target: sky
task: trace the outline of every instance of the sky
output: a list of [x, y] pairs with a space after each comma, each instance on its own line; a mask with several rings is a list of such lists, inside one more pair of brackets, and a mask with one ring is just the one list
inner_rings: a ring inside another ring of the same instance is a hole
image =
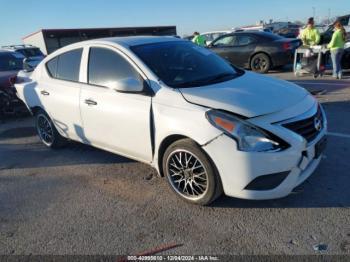
[[32, 0], [0, 0], [0, 45], [21, 43], [22, 37], [43, 28], [78, 28], [148, 26], [177, 25], [178, 36], [188, 35], [195, 31], [203, 32], [207, 31], [228, 29], [241, 26], [253, 24], [259, 21], [272, 19], [282, 21], [290, 20], [291, 21], [300, 20], [304, 21], [315, 12], [315, 16], [322, 18], [328, 17], [329, 10], [332, 16], [350, 14], [350, 0], [294, 0], [290, 1], [280, 0], [249, 0], [243, 1], [223, 0], [140, 0]]

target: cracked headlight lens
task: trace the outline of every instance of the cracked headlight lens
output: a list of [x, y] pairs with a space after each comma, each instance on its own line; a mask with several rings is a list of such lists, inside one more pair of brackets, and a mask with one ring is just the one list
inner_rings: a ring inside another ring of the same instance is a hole
[[238, 145], [238, 149], [242, 151], [251, 152], [259, 152], [278, 151], [284, 148], [283, 146], [272, 138], [265, 132], [261, 129], [237, 117], [227, 113], [215, 110], [211, 110], [206, 113], [207, 118], [212, 125], [221, 130], [226, 134], [236, 140]]

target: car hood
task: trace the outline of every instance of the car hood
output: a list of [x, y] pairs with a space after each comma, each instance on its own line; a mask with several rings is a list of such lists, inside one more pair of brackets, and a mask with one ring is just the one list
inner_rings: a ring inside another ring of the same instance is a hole
[[309, 94], [306, 90], [292, 83], [286, 81], [280, 80], [249, 72], [246, 72], [244, 75], [229, 81], [206, 86], [189, 88], [181, 88], [180, 91], [188, 102], [216, 109], [226, 110], [249, 118], [272, 113], [282, 110], [296, 104], [305, 98]]

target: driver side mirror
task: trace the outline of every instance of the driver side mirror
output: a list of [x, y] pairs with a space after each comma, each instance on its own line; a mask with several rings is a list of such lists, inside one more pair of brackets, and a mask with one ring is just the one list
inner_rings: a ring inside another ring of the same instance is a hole
[[127, 78], [108, 83], [108, 87], [118, 92], [125, 93], [138, 93], [143, 91], [144, 87], [143, 88], [143, 83], [139, 80], [135, 78]]

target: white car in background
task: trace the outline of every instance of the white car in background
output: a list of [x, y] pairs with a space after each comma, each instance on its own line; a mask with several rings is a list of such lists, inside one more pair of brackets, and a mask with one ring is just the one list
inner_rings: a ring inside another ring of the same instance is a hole
[[238, 69], [207, 49], [197, 46], [190, 42], [172, 37], [126, 37], [95, 40], [77, 43], [58, 50], [45, 58], [28, 78], [17, 79], [16, 88], [19, 96], [26, 104], [35, 117], [38, 135], [45, 145], [52, 148], [61, 146], [65, 140], [74, 140], [131, 158], [151, 165], [162, 175], [166, 176], [170, 186], [177, 195], [192, 203], [204, 205], [209, 204], [224, 192], [228, 196], [247, 199], [268, 199], [284, 197], [311, 175], [319, 164], [324, 150], [327, 121], [321, 106], [306, 90], [294, 84]]

